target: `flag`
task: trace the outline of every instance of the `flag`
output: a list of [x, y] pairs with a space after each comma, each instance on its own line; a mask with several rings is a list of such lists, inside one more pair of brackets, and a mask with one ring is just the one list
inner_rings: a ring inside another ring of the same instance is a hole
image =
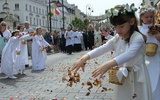
[[60, 13], [61, 13], [59, 9], [57, 8], [56, 7], [55, 12], [58, 16]]
[[55, 8], [53, 7], [51, 12], [54, 14], [55, 10]]

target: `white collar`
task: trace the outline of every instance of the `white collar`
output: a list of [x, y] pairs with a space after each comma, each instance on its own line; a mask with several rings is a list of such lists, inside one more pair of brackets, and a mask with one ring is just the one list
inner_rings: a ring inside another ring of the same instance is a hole
[[146, 29], [150, 28], [148, 27], [154, 25], [152, 24], [146, 24], [142, 23], [142, 27]]

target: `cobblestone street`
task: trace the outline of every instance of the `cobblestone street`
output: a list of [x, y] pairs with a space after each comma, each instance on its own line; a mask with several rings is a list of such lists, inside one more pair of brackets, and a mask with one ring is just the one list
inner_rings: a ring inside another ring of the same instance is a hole
[[[93, 59], [87, 62], [85, 70], [85, 72], [79, 71], [80, 75], [80, 82], [76, 83], [73, 83], [72, 87], [67, 86], [67, 81], [62, 82], [62, 76], [66, 76], [68, 79], [67, 70], [70, 66], [71, 67], [75, 60], [80, 57], [88, 51], [82, 51], [84, 52], [74, 53], [72, 55], [68, 55], [63, 53], [59, 53], [51, 54], [47, 56], [47, 66], [46, 70], [42, 71], [34, 72], [31, 71], [31, 67], [27, 68], [26, 67], [25, 74], [27, 75], [20, 75], [18, 74], [14, 71], [15, 74], [18, 78], [15, 80], [7, 78], [4, 74], [0, 74], [0, 100], [112, 100], [113, 94], [113, 85], [108, 83], [107, 73], [106, 76], [102, 81], [102, 87], [94, 87], [96, 86], [92, 87], [90, 95], [86, 96], [87, 92], [89, 92], [88, 87], [87, 85], [82, 86], [82, 83], [86, 83], [88, 81], [93, 81], [93, 79], [91, 80], [91, 73], [93, 69], [97, 67], [105, 61], [109, 59], [111, 55], [110, 56], [110, 51], [109, 53], [99, 57], [100, 58]], [[107, 91], [102, 91], [103, 86], [107, 88]], [[53, 99], [56, 98], [58, 99]]]

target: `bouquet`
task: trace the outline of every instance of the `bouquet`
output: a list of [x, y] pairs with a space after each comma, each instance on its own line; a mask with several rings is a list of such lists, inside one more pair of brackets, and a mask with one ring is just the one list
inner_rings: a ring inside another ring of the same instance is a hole
[[160, 32], [160, 27], [158, 25], [154, 25], [154, 26], [149, 27], [148, 33], [152, 35], [159, 34]]
[[16, 52], [17, 55], [20, 55], [21, 53], [20, 49], [19, 51], [18, 49]]
[[22, 44], [26, 44], [28, 42], [26, 40], [22, 40]]

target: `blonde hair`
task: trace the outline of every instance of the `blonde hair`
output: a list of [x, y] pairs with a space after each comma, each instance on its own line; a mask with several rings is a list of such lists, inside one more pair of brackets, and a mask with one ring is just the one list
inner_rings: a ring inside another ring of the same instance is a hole
[[[149, 11], [154, 13], [155, 16], [155, 8], [154, 8], [149, 5], [145, 5], [141, 7], [139, 13], [140, 18], [139, 19], [139, 25], [142, 25], [143, 21], [141, 20], [141, 16], [143, 16], [145, 12], [149, 12]], [[153, 23], [155, 19], [156, 18], [154, 18]]]
[[6, 25], [6, 22], [4, 21], [3, 20], [0, 24], [1, 25]]

